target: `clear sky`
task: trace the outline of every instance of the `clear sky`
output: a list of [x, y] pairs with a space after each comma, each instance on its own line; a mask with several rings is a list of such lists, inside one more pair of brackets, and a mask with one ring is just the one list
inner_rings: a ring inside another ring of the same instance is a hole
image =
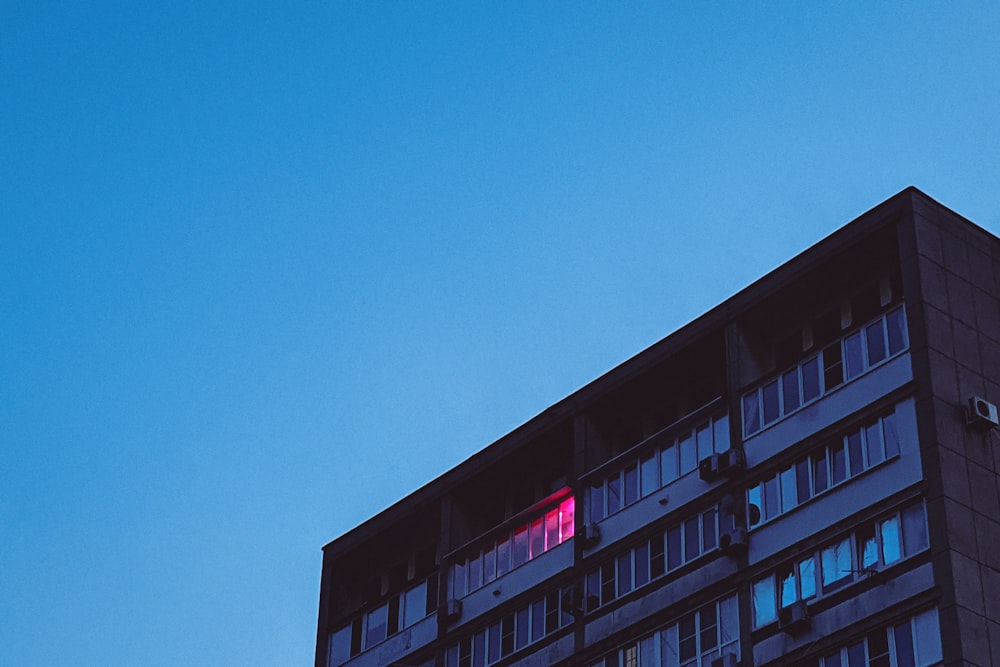
[[313, 658], [322, 546], [904, 187], [914, 185], [996, 234], [1000, 231], [1000, 6], [996, 3], [646, 3], [246, 2], [0, 2], [0, 665], [307, 665]]

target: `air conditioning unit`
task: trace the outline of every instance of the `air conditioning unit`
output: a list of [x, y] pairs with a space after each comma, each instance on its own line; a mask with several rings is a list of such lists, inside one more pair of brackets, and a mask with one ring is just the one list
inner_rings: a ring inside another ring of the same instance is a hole
[[583, 529], [583, 542], [585, 547], [592, 547], [599, 543], [601, 536], [599, 526], [595, 523], [585, 523]]
[[458, 599], [447, 599], [440, 610], [447, 623], [454, 623], [461, 617], [462, 609], [462, 602]]
[[744, 553], [748, 547], [748, 534], [746, 529], [741, 527], [736, 527], [724, 533], [720, 536], [719, 545], [723, 552], [734, 556]]
[[717, 657], [713, 658], [711, 662], [711, 667], [738, 667], [739, 661], [735, 653], [727, 653]]
[[795, 602], [789, 606], [782, 608], [779, 612], [779, 628], [788, 633], [794, 635], [803, 632], [811, 627], [811, 620], [808, 608], [806, 602], [801, 600]]
[[966, 420], [968, 426], [980, 429], [988, 429], [1000, 426], [1000, 416], [998, 416], [998, 409], [996, 405], [980, 397], [972, 396], [968, 401], [966, 408]]
[[699, 477], [705, 481], [713, 481], [720, 476], [732, 477], [746, 469], [745, 456], [741, 449], [731, 449], [721, 453], [707, 457], [699, 463]]

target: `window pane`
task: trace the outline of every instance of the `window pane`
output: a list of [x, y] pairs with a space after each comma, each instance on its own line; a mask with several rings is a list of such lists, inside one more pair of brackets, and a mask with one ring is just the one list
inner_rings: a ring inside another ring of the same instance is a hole
[[367, 630], [366, 635], [365, 648], [370, 647], [377, 643], [385, 640], [387, 636], [388, 609], [387, 605], [383, 605], [368, 613], [367, 620]]
[[874, 525], [866, 525], [858, 531], [857, 538], [858, 559], [860, 568], [864, 569], [878, 565], [878, 550]]
[[683, 436], [679, 443], [680, 453], [680, 474], [683, 475], [693, 470], [697, 467], [697, 457], [694, 437], [690, 433]]
[[674, 569], [680, 565], [682, 561], [681, 542], [681, 526], [673, 526], [667, 533], [667, 560], [668, 570]]
[[865, 368], [863, 357], [861, 334], [857, 333], [846, 338], [844, 342], [846, 374], [848, 379], [852, 379], [862, 373]]
[[409, 627], [426, 616], [427, 598], [427, 582], [425, 580], [405, 593], [403, 616], [403, 627]]
[[764, 517], [763, 508], [763, 502], [762, 495], [763, 483], [750, 488], [748, 494], [748, 524], [751, 528], [760, 524]]
[[868, 465], [873, 466], [880, 462], [884, 459], [881, 437], [881, 431], [880, 424], [876, 423], [865, 428], [865, 442], [868, 459]]
[[906, 347], [906, 324], [902, 307], [892, 312], [887, 315], [887, 323], [889, 354], [893, 355], [902, 350]]
[[769, 424], [774, 421], [781, 415], [779, 399], [779, 387], [777, 381], [773, 381], [762, 387], [763, 407], [763, 424]]
[[513, 652], [514, 646], [514, 621], [513, 614], [509, 614], [501, 618], [501, 636], [500, 640], [501, 644], [500, 651], [503, 657]]
[[848, 647], [847, 653], [847, 661], [848, 667], [866, 667], [865, 645], [863, 641]]
[[797, 462], [796, 467], [797, 501], [800, 505], [810, 499], [810, 484], [809, 465], [808, 460]]
[[537, 641], [545, 635], [544, 629], [545, 607], [544, 600], [539, 600], [531, 605], [531, 641]]
[[500, 657], [501, 629], [500, 623], [496, 623], [488, 627], [488, 662], [492, 663], [498, 661]]
[[672, 624], [660, 633], [661, 637], [661, 661], [664, 667], [679, 667], [680, 662], [679, 649], [678, 624]]
[[491, 545], [483, 554], [483, 580], [487, 583], [493, 580], [496, 576], [496, 551], [495, 546]]
[[698, 516], [685, 521], [684, 527], [685, 553], [685, 561], [689, 561], [695, 558], [700, 554], [701, 544], [699, 529], [699, 521]]
[[886, 345], [884, 333], [884, 324], [882, 319], [879, 320], [866, 328], [866, 342], [869, 365], [874, 365], [886, 358]]
[[698, 428], [696, 433], [697, 447], [697, 457], [699, 461], [711, 456], [713, 454], [712, 435], [710, 424], [705, 424]]
[[760, 430], [759, 396], [756, 390], [743, 397], [743, 413], [744, 431], [746, 435], [750, 435]]
[[940, 629], [937, 610], [932, 608], [914, 617], [914, 636], [916, 640], [916, 656], [918, 664], [925, 665], [942, 660], [940, 637]]
[[467, 586], [465, 562], [461, 561], [454, 565], [452, 569], [453, 575], [453, 593], [456, 598], [464, 597], [467, 592]]
[[730, 449], [730, 443], [728, 417], [727, 415], [722, 415], [713, 419], [713, 430], [714, 446], [715, 452], [722, 452]]
[[664, 540], [663, 535], [655, 535], [650, 541], [650, 577], [655, 578], [663, 575], [665, 571], [664, 554]]
[[915, 667], [916, 664], [911, 631], [911, 623], [909, 621], [895, 626], [894, 631], [896, 662], [896, 667]]
[[559, 506], [560, 528], [560, 542], [565, 541], [572, 537], [574, 533], [575, 507], [575, 496], [570, 496], [561, 502]]
[[784, 413], [787, 414], [798, 408], [800, 403], [799, 394], [799, 382], [798, 367], [785, 373], [782, 377], [782, 394], [784, 409]]
[[624, 595], [632, 590], [632, 579], [631, 550], [618, 557], [617, 564], [618, 596]]
[[780, 512], [778, 477], [772, 477], [764, 481], [764, 497], [765, 515], [767, 519], [775, 518]]
[[699, 613], [699, 618], [701, 631], [700, 642], [700, 651], [703, 653], [717, 646], [718, 642], [718, 629], [716, 615], [716, 604], [712, 603], [702, 608]]
[[643, 497], [650, 495], [659, 488], [659, 465], [655, 453], [643, 459], [641, 463], [641, 489]]
[[529, 557], [528, 530], [528, 526], [521, 526], [515, 530], [514, 534], [513, 557], [513, 565], [516, 567], [526, 562]]
[[646, 584], [649, 580], [649, 547], [648, 543], [642, 543], [635, 548], [634, 553], [634, 578], [635, 588]]
[[607, 479], [607, 514], [610, 515], [620, 510], [622, 506], [621, 482], [620, 473], [616, 472]]
[[510, 570], [511, 564], [511, 556], [510, 539], [508, 536], [504, 536], [497, 546], [497, 572], [499, 576]]
[[830, 445], [830, 453], [832, 484], [834, 485], [842, 482], [847, 478], [846, 455], [843, 440], [839, 439]]
[[515, 648], [520, 649], [527, 645], [529, 641], [529, 607], [516, 612], [515, 617]]
[[862, 438], [860, 430], [850, 434], [846, 437], [849, 456], [850, 468], [850, 474], [853, 476], [858, 474], [865, 469]]
[[825, 657], [823, 663], [823, 667], [842, 667], [841, 655], [840, 651], [836, 652]]
[[868, 654], [868, 667], [890, 667], [889, 660], [889, 650], [886, 629], [879, 629], [872, 632], [867, 636]]
[[472, 667], [485, 667], [486, 661], [486, 635], [487, 631], [485, 629], [473, 635], [472, 650]]
[[803, 404], [817, 398], [820, 394], [820, 384], [819, 361], [819, 357], [815, 357], [805, 362], [801, 365], [802, 375], [802, 386]]
[[797, 600], [796, 581], [794, 567], [790, 565], [779, 570], [777, 574], [777, 581], [780, 604], [782, 608], [789, 606]]
[[900, 451], [900, 440], [897, 425], [896, 415], [894, 413], [885, 416], [882, 420], [884, 435], [886, 454], [887, 458], [898, 455]]
[[815, 559], [811, 556], [806, 559], [799, 562], [799, 574], [801, 581], [801, 599], [808, 599], [815, 595], [816, 591]]
[[850, 541], [846, 539], [823, 550], [821, 556], [822, 576], [824, 590], [831, 590], [845, 583], [852, 573], [850, 547]]
[[342, 664], [348, 660], [351, 656], [351, 639], [352, 627], [349, 625], [336, 631], [330, 635], [329, 646], [329, 664], [333, 666]]
[[788, 512], [796, 506], [797, 494], [797, 488], [795, 474], [795, 467], [784, 470], [780, 474], [782, 512]]
[[890, 564], [900, 559], [902, 546], [900, 536], [898, 516], [893, 516], [881, 522], [882, 554], [883, 560], [886, 564]]
[[604, 480], [592, 484], [588, 490], [588, 501], [589, 521], [594, 522], [601, 521], [604, 517]]
[[481, 555], [477, 553], [468, 560], [469, 588], [470, 591], [475, 590], [482, 586], [481, 571]]
[[635, 502], [639, 496], [638, 467], [634, 464], [625, 469], [624, 474], [624, 505], [627, 506]]
[[661, 453], [661, 476], [662, 484], [666, 485], [678, 478], [678, 464], [676, 447], [672, 444], [664, 448]]
[[704, 551], [708, 551], [716, 546], [717, 540], [716, 511], [713, 509], [702, 514], [702, 535]]
[[840, 385], [843, 381], [842, 354], [840, 341], [824, 349], [822, 354], [824, 367], [824, 385], [826, 392]]
[[909, 556], [928, 547], [927, 528], [924, 513], [924, 506], [922, 502], [904, 509], [902, 513], [903, 525], [904, 553]]
[[815, 493], [819, 493], [825, 490], [828, 486], [828, 474], [826, 453], [825, 449], [812, 455], [813, 479], [813, 486]]
[[545, 526], [545, 549], [547, 550], [552, 548], [560, 543], [559, 532], [560, 528], [559, 515], [559, 508], [555, 508], [547, 513], [544, 518]]
[[739, 632], [738, 605], [737, 597], [733, 596], [720, 601], [720, 638], [722, 645], [738, 640]]
[[774, 581], [773, 577], [769, 576], [754, 583], [752, 589], [752, 597], [754, 620], [755, 627], [759, 627], [777, 619], [777, 611], [775, 599]]

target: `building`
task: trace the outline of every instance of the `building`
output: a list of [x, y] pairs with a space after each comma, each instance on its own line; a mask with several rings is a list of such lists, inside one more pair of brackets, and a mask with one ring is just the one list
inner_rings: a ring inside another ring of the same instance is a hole
[[600, 667], [798, 665], [814, 667], [1000, 665], [1000, 444], [995, 404], [1000, 402], [1000, 240], [911, 187], [871, 210], [705, 314], [548, 409], [455, 468], [324, 547], [316, 656], [316, 667], [484, 667], [491, 665]]

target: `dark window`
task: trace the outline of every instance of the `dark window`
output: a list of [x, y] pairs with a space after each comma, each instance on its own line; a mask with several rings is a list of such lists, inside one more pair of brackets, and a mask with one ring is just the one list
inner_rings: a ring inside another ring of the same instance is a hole
[[682, 662], [696, 657], [697, 653], [697, 631], [696, 618], [694, 612], [682, 618], [678, 625], [679, 631], [679, 647], [680, 659]]
[[798, 370], [797, 368], [785, 373], [782, 377], [782, 389], [784, 405], [784, 411], [786, 415], [799, 407], [799, 379]]
[[869, 468], [884, 460], [882, 442], [881, 425], [877, 422], [865, 428], [865, 437]]
[[492, 663], [498, 661], [500, 658], [501, 634], [501, 627], [500, 623], [496, 623], [488, 627], [488, 637], [489, 635], [488, 650], [489, 658], [488, 662]]
[[894, 631], [896, 662], [897, 667], [915, 667], [915, 658], [911, 630], [911, 623], [909, 621], [895, 626]]
[[667, 562], [668, 570], [672, 570], [680, 566], [682, 561], [681, 544], [681, 526], [673, 526], [667, 533]]
[[903, 527], [904, 553], [908, 556], [928, 547], [927, 530], [924, 513], [924, 507], [921, 503], [905, 508], [902, 513]]
[[559, 592], [555, 591], [546, 595], [546, 600], [545, 633], [549, 634], [559, 629]]
[[893, 355], [906, 348], [906, 324], [903, 309], [901, 308], [891, 312], [887, 316], [887, 323], [889, 354]]
[[796, 463], [796, 472], [797, 494], [799, 504], [803, 503], [810, 498], [809, 463], [807, 459]]
[[659, 487], [659, 465], [656, 457], [655, 452], [641, 461], [641, 492], [644, 497], [649, 495], [656, 491]]
[[592, 484], [589, 490], [589, 501], [590, 521], [597, 522], [604, 518], [604, 482], [602, 481]]
[[764, 481], [764, 496], [765, 516], [768, 520], [779, 515], [781, 510], [778, 481], [778, 477], [771, 477]]
[[763, 403], [763, 423], [766, 425], [774, 421], [781, 415], [780, 406], [779, 389], [777, 381], [773, 381], [763, 387], [762, 391]]
[[842, 667], [841, 656], [839, 651], [835, 653], [831, 654], [824, 658], [824, 667]]
[[459, 641], [459, 658], [458, 663], [459, 667], [471, 667], [471, 658], [472, 646], [471, 637], [466, 637]]
[[658, 535], [653, 537], [650, 543], [650, 575], [652, 579], [663, 575], [665, 571], [664, 562], [664, 558], [663, 535]]
[[755, 391], [743, 397], [743, 416], [746, 435], [750, 435], [757, 432], [761, 426], [759, 408], [759, 394]]
[[716, 546], [716, 510], [711, 510], [702, 514], [702, 533], [704, 549], [706, 552]]
[[847, 337], [844, 341], [846, 376], [848, 380], [852, 379], [860, 375], [865, 369], [862, 341], [860, 332]]
[[513, 652], [514, 646], [514, 619], [513, 614], [508, 614], [501, 618], [501, 628], [500, 649], [501, 655], [505, 656]]
[[861, 432], [853, 432], [847, 436], [847, 441], [850, 463], [850, 472], [852, 476], [857, 475], [865, 469], [865, 465], [863, 455]]
[[806, 361], [802, 366], [802, 385], [803, 403], [808, 402], [816, 398], [820, 395], [820, 384], [819, 361], [818, 356]]
[[516, 611], [515, 618], [515, 645], [517, 649], [525, 647], [529, 642], [529, 608]]
[[848, 667], [865, 667], [865, 649], [864, 642], [860, 642], [854, 645], [853, 645], [848, 648]]
[[895, 414], [890, 414], [883, 417], [882, 421], [884, 429], [884, 433], [886, 456], [888, 458], [899, 454], [900, 448], [900, 441]]
[[620, 596], [630, 592], [632, 588], [631, 565], [631, 552], [627, 552], [617, 558], [618, 595]]
[[649, 547], [648, 543], [643, 543], [636, 547], [634, 554], [634, 568], [635, 586], [638, 587], [646, 584], [649, 580]]
[[699, 522], [698, 516], [685, 521], [684, 525], [685, 533], [685, 561], [689, 561], [695, 558], [699, 555], [700, 551]]
[[609, 477], [607, 481], [608, 503], [608, 513], [609, 515], [620, 510], [622, 506], [621, 501], [621, 486], [620, 473], [616, 473]]
[[639, 496], [639, 488], [638, 471], [637, 466], [633, 465], [625, 469], [624, 474], [624, 504], [627, 506], [635, 502]]
[[838, 342], [824, 349], [822, 354], [824, 366], [824, 382], [825, 390], [828, 391], [840, 385], [843, 381], [842, 355], [840, 342]]
[[813, 479], [813, 488], [817, 494], [825, 491], [828, 486], [828, 474], [826, 452], [822, 451], [812, 455]]
[[588, 612], [595, 610], [601, 605], [601, 570], [595, 570], [587, 575], [586, 582], [586, 591], [587, 595], [586, 602], [586, 608]]
[[545, 603], [543, 599], [534, 603], [531, 608], [531, 641], [537, 641], [545, 635]]
[[606, 604], [616, 598], [615, 565], [614, 561], [605, 562], [601, 567], [601, 600], [602, 604]]
[[830, 445], [832, 481], [834, 485], [844, 481], [847, 477], [846, 456], [843, 441], [839, 439]]
[[881, 318], [874, 323], [866, 328], [865, 332], [868, 360], [869, 365], [877, 364], [886, 358], [887, 354], [883, 320]]
[[[399, 596], [393, 596], [388, 603], [388, 613], [387, 634], [390, 636], [396, 633], [400, 626], [400, 600]], [[421, 604], [421, 608], [425, 605]]]
[[486, 661], [485, 649], [486, 641], [486, 631], [484, 630], [473, 635], [472, 658], [472, 667], [485, 667]]

